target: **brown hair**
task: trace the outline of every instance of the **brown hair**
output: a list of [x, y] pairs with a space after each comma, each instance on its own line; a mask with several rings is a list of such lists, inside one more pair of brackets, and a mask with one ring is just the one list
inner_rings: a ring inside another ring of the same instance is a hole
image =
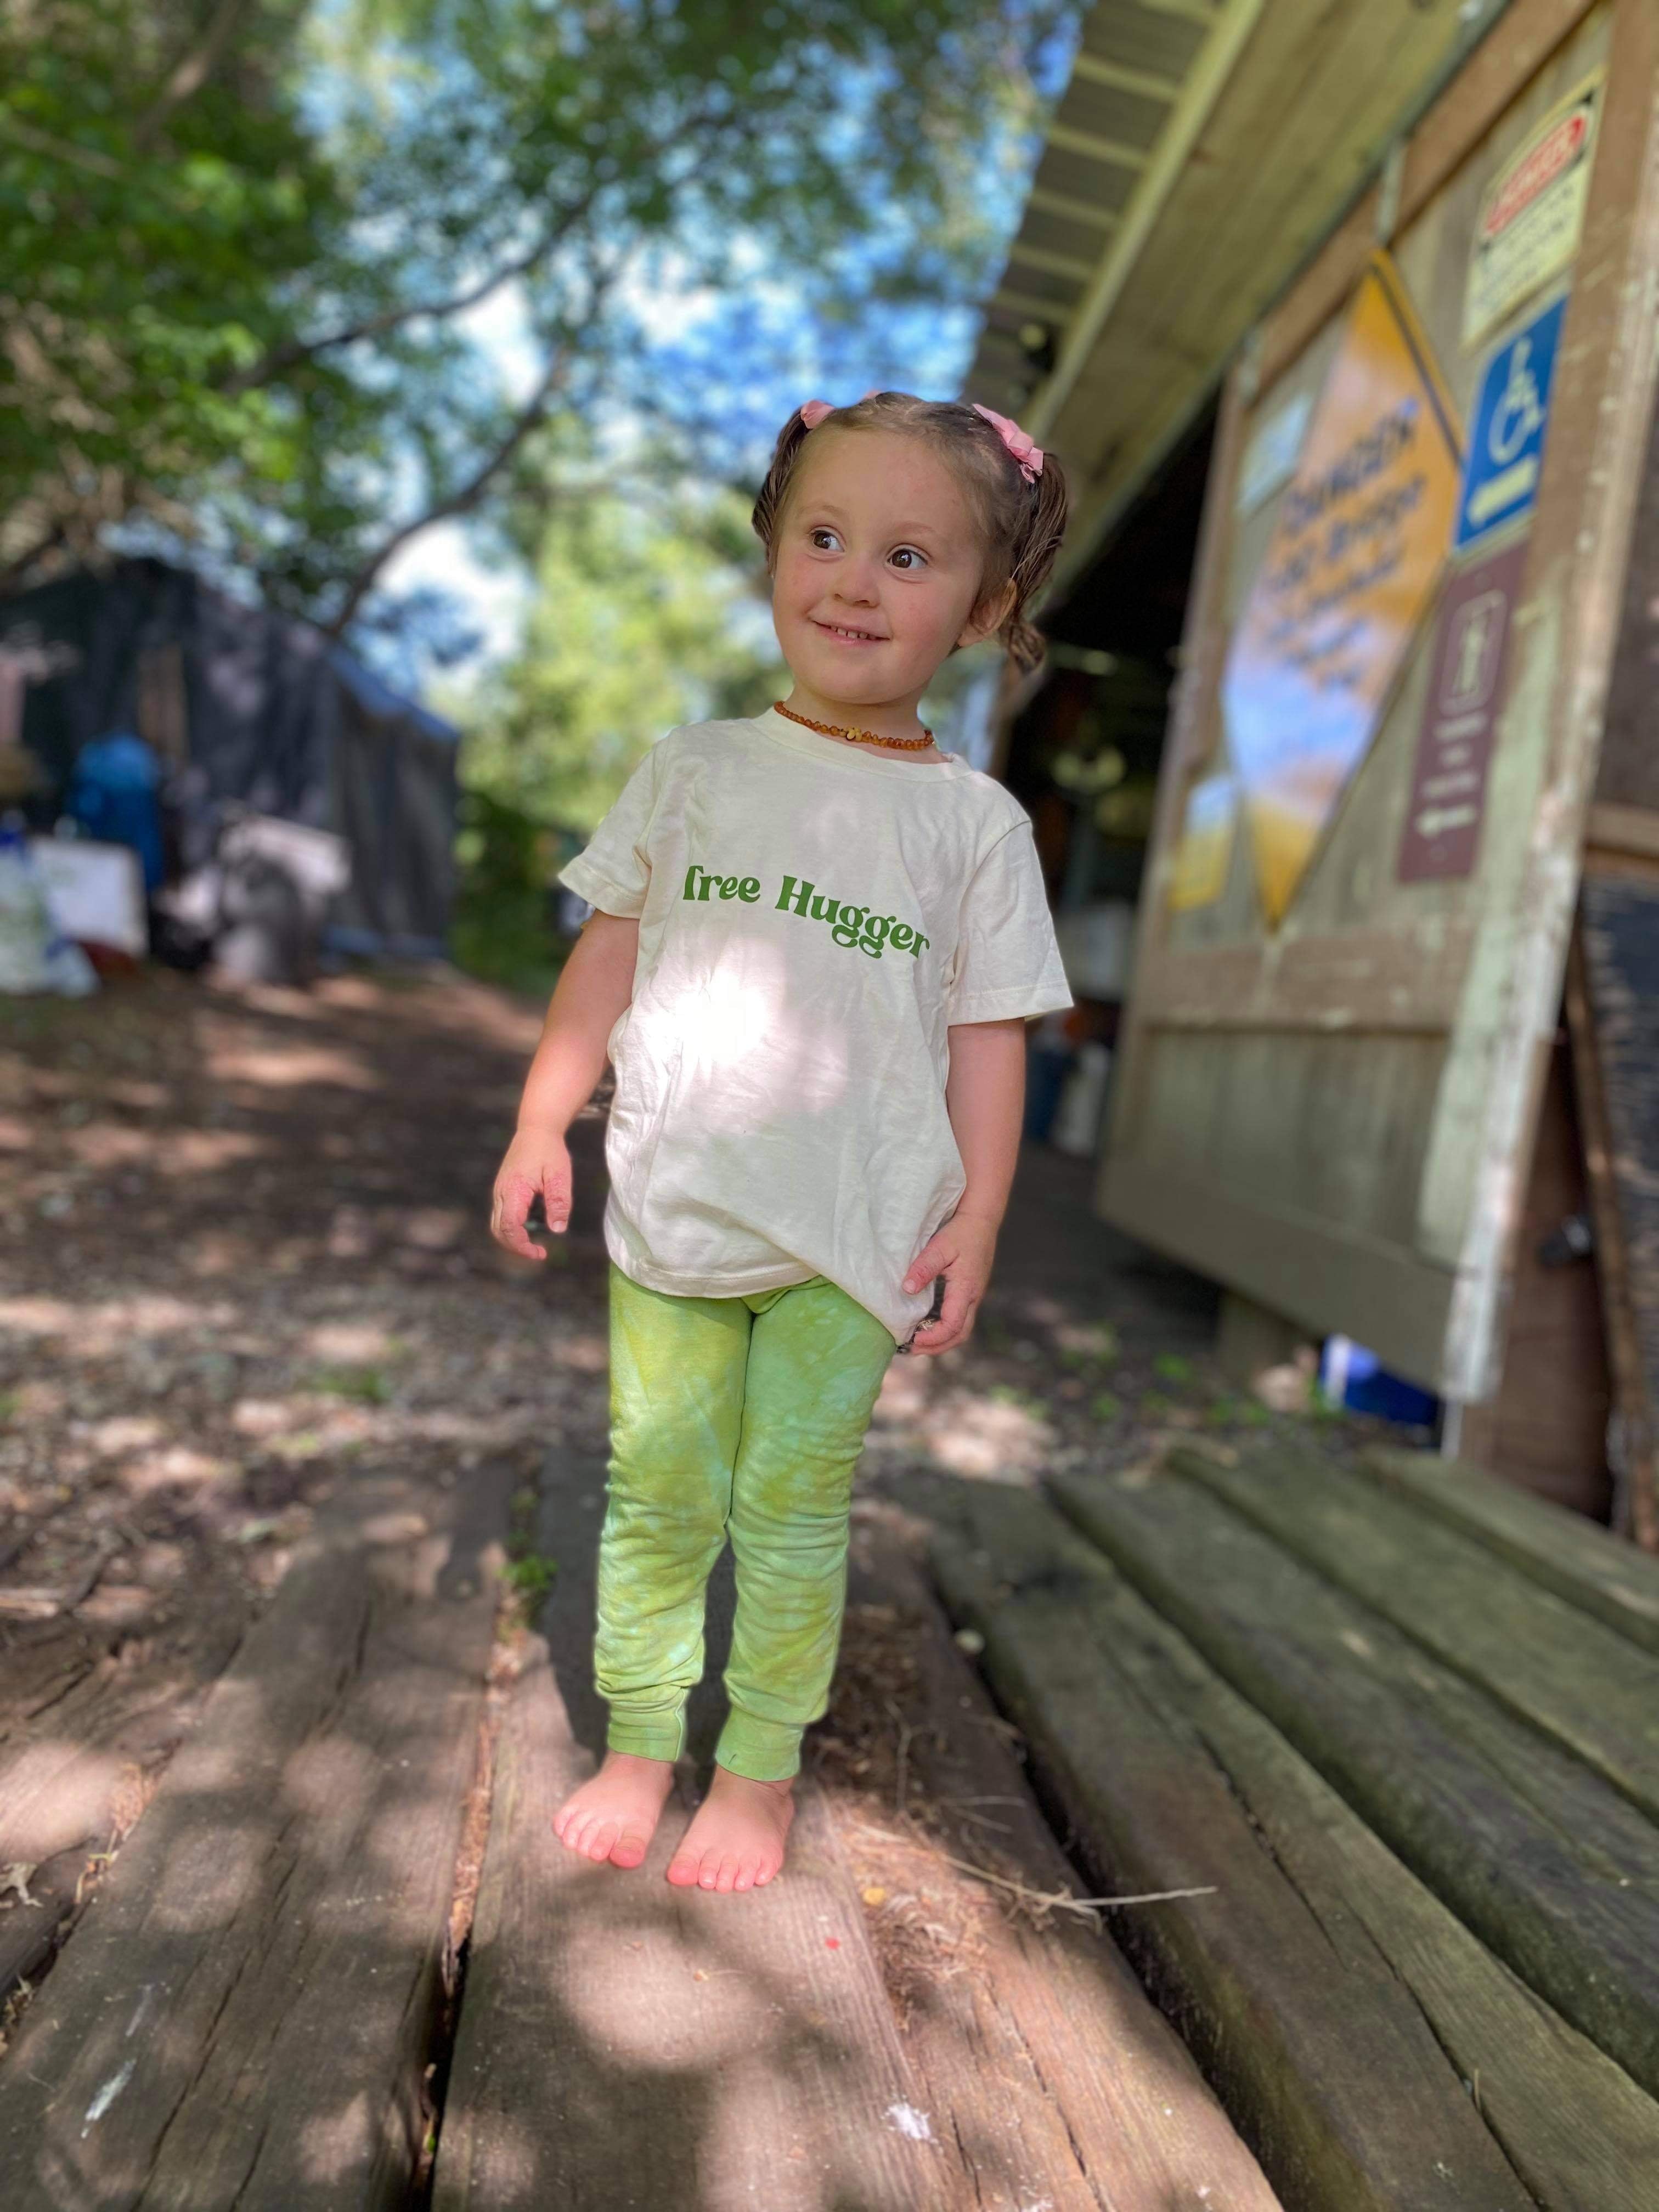
[[[1030, 483], [993, 424], [965, 401], [929, 402], [908, 392], [878, 392], [822, 416], [818, 427], [894, 431], [922, 438], [952, 467], [980, 529], [986, 556], [976, 607], [999, 596], [1010, 583], [1016, 588], [997, 633], [1021, 671], [1034, 669], [1042, 661], [1047, 643], [1024, 611], [1049, 574], [1064, 535], [1069, 501], [1064, 475], [1052, 454], [1045, 454], [1040, 475]], [[809, 430], [798, 408], [780, 434], [751, 517], [771, 571], [788, 491]]]

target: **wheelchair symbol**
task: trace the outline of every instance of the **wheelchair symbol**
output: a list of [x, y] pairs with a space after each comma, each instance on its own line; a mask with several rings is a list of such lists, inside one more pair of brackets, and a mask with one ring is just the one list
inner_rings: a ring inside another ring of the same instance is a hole
[[1506, 385], [1494, 408], [1486, 437], [1487, 450], [1492, 463], [1501, 467], [1512, 461], [1544, 426], [1545, 416], [1537, 382], [1529, 365], [1533, 338], [1529, 333], [1517, 339], [1513, 347]]

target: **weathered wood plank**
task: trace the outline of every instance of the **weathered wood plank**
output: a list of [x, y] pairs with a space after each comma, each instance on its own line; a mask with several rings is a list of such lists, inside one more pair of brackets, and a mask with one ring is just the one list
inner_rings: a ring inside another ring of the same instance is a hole
[[1659, 1496], [1656, 1495], [1654, 1440], [1659, 1426], [1659, 1150], [1655, 1139], [1655, 1106], [1659, 1096], [1659, 1021], [1656, 1021], [1655, 994], [1659, 978], [1659, 886], [1589, 872], [1582, 884], [1580, 933], [1585, 1033], [1579, 1041], [1581, 1062], [1594, 1058], [1605, 1126], [1602, 1167], [1607, 1203], [1597, 1208], [1598, 1226], [1609, 1211], [1617, 1216], [1620, 1267], [1615, 1278], [1604, 1266], [1601, 1278], [1608, 1300], [1622, 1308], [1613, 1318], [1633, 1347], [1632, 1372], [1620, 1375], [1620, 1409], [1632, 1443], [1627, 1477], [1632, 1532], [1647, 1551], [1659, 1551]]
[[1530, 1495], [1464, 1463], [1431, 1454], [1378, 1446], [1364, 1449], [1356, 1462], [1363, 1473], [1396, 1489], [1453, 1526], [1468, 1530], [1486, 1547], [1537, 1582], [1650, 1650], [1659, 1652], [1659, 1561], [1577, 1514]]
[[[592, 1550], [602, 1508], [602, 1467], [562, 1452], [544, 1470], [542, 1520], [563, 1565], [502, 1724], [491, 1825], [436, 2155], [434, 2208], [695, 2206], [924, 2208], [982, 2212], [1165, 2212], [1208, 2187], [1235, 2212], [1273, 2212], [1276, 2199], [1188, 2058], [1105, 1940], [1084, 1925], [1011, 1925], [993, 1891], [939, 1859], [937, 1841], [911, 1821], [884, 1821], [832, 1759], [808, 1756], [786, 1872], [765, 1891], [729, 1899], [669, 1890], [661, 1875], [687, 1812], [675, 1801], [644, 1869], [632, 1875], [572, 1859], [550, 1833], [556, 1806], [591, 1767], [605, 1719], [591, 1686]], [[866, 1605], [916, 1607], [915, 1699], [901, 1691], [913, 1792], [1013, 1800], [963, 1809], [963, 1834], [996, 1835], [998, 1864], [1050, 1890], [1073, 1885], [978, 1684], [930, 1597], [861, 1518], [848, 1644], [872, 1628]], [[712, 1587], [708, 1689], [698, 1700], [691, 1743], [707, 1743], [717, 1711], [731, 1590], [723, 1571]], [[926, 1921], [951, 1923], [938, 1947], [906, 1939], [893, 1917], [905, 1892], [927, 1892]]]
[[[690, 1765], [642, 1868], [628, 1873], [574, 1857], [551, 1833], [551, 1814], [596, 1763], [605, 1715], [592, 1684], [592, 1561], [605, 1498], [602, 1458], [561, 1451], [543, 1466], [539, 1541], [561, 1564], [501, 1721], [492, 1811], [434, 2168], [434, 2212], [557, 2206], [561, 2212], [653, 2212], [667, 2203], [712, 2212], [761, 2203], [783, 2212], [844, 2203], [880, 2212], [945, 2203], [945, 2147], [921, 2122], [850, 1875], [811, 1789], [803, 1789], [785, 1873], [763, 1890], [724, 1898], [669, 1887], [662, 1875], [690, 1811]], [[716, 1572], [708, 1673], [717, 1674], [730, 1595], [729, 1573]], [[695, 1700], [690, 1740], [694, 1756], [708, 1740], [719, 1688], [712, 1680]]]
[[70, 1618], [30, 1625], [0, 1652], [6, 1695], [0, 1713], [0, 1864], [27, 1867], [32, 1905], [19, 1900], [0, 1917], [0, 1996], [39, 1972], [64, 1939], [92, 1855], [107, 1850], [137, 1815], [156, 1776], [198, 1721], [208, 1687], [228, 1662], [247, 1626], [247, 1598], [228, 1576], [203, 1568], [195, 1601], [184, 1617], [133, 1620], [117, 1635], [96, 1632]]
[[8, 2060], [0, 2126], [0, 2202], [98, 2206], [100, 2212], [272, 2212], [402, 2205], [421, 2145], [421, 2076], [439, 2011], [453, 1883], [494, 1631], [493, 1558], [506, 1528], [510, 1468], [480, 1468], [463, 1493], [392, 1481], [357, 1484], [314, 1532], [206, 1704], [199, 1729], [167, 1769], [155, 1798], [112, 1867], [96, 1905], [32, 2002]]
[[1370, 1606], [1520, 1718], [1539, 1728], [1598, 1771], [1652, 1818], [1659, 1820], [1659, 1659], [1633, 1650], [1616, 1633], [1498, 1559], [1480, 1542], [1350, 1474], [1326, 1458], [1276, 1443], [1231, 1465], [1198, 1449], [1176, 1448], [1170, 1462], [1178, 1474], [1206, 1486], [1327, 1579]]
[[[1329, 1945], [1315, 1979], [1384, 1966], [1389, 1994], [1415, 2003], [1474, 2107], [1534, 2198], [1550, 2212], [1646, 2212], [1659, 2160], [1659, 2108], [1621, 2070], [1538, 1999], [1415, 1878], [1271, 1725], [1215, 1674], [1183, 1638], [1158, 1617], [1102, 1556], [1036, 1504], [1000, 1491], [975, 1497], [968, 1542], [945, 1547], [941, 1559], [952, 1599], [988, 1638], [987, 1663], [998, 1688], [1030, 1723], [1034, 1753], [1103, 1875], [1128, 1873], [1120, 1857], [1138, 1820], [1131, 1801], [1141, 1769], [1140, 1739], [1154, 1720], [1194, 1769], [1193, 1791], [1215, 1793], [1218, 1776], [1245, 1838], [1236, 1845], [1241, 1859], [1262, 1853], [1300, 1897]], [[1200, 2001], [1211, 2015], [1267, 2008], [1271, 1983], [1256, 1961], [1237, 1957], [1249, 1934], [1249, 1896], [1227, 1869], [1218, 1896], [1167, 1912], [1124, 1912], [1117, 1923], [1154, 1978], [1173, 1990], [1209, 1978]], [[1233, 2080], [1253, 2066], [1266, 2070], [1268, 2094], [1279, 2087], [1255, 2033], [1220, 2041], [1215, 2063]], [[1191, 1833], [1174, 1826], [1174, 1796], [1157, 1801], [1172, 1826], [1163, 1869], [1188, 1870]], [[1233, 1956], [1209, 1941], [1209, 1921], [1226, 1929]], [[1119, 1716], [1133, 1717], [1127, 1761]], [[1346, 2022], [1334, 2047], [1352, 2048]], [[1432, 2201], [1402, 2193], [1400, 2204]]]
[[1270, 1718], [1391, 1848], [1555, 2008], [1653, 2093], [1659, 2090], [1659, 1831], [1608, 1784], [1419, 1648], [1373, 1610], [1333, 1588], [1201, 1488], [1171, 1473], [1125, 1480], [1056, 1479], [1052, 1492], [1064, 1510], [1223, 1676]]
[[[978, 2212], [1023, 2212], [1042, 2202], [1115, 2212], [1167, 2212], [1173, 2204], [1222, 2203], [1231, 2212], [1273, 2212], [1279, 2201], [1177, 2037], [1145, 1995], [1109, 1932], [1058, 1910], [1039, 1926], [995, 1882], [1016, 1880], [1037, 1896], [1081, 1895], [1081, 1885], [1035, 1802], [1024, 1769], [977, 1673], [953, 1644], [939, 1606], [887, 1519], [866, 1505], [858, 1509], [844, 1670], [856, 1686], [870, 1645], [877, 1651], [860, 1704], [885, 1725], [882, 1650], [897, 1648], [912, 1663], [890, 1686], [890, 1717], [904, 1753], [887, 1789], [826, 1784], [825, 1804], [870, 1908], [872, 1938], [900, 2023], [900, 2042], [936, 2131], [959, 2149], [961, 2201]], [[993, 1882], [981, 1883], [949, 1858], [989, 1869]]]
[[574, 1857], [552, 1835], [551, 1814], [594, 1763], [573, 1735], [546, 1639], [533, 1635], [511, 1695], [499, 1741], [493, 1813], [434, 2171], [434, 2212], [556, 2206], [563, 2212], [653, 2212], [667, 2203], [712, 2212], [761, 2203], [785, 2212], [844, 2202], [882, 2212], [944, 2202], [945, 2152], [914, 2100], [851, 1880], [813, 1790], [803, 1788], [785, 1875], [744, 1898], [670, 1888], [663, 1872], [688, 1820], [686, 1803], [672, 1798], [645, 1865], [628, 1874]]
[[1106, 1894], [1212, 1886], [1215, 1893], [1114, 1912], [1113, 1930], [1181, 2028], [1285, 2203], [1301, 2212], [1516, 2210], [1526, 2198], [1407, 1990], [1358, 1926], [1325, 1922], [1267, 1847], [1220, 1759], [1166, 1687], [1152, 1629], [1118, 1613], [1110, 1636], [1097, 1634], [1099, 1603], [1111, 1571], [1075, 1533], [1031, 1495], [988, 1484], [963, 1500], [965, 1534], [938, 1537], [933, 1558], [948, 1603], [987, 1637], [986, 1662], [1002, 1698], [1053, 1782]]

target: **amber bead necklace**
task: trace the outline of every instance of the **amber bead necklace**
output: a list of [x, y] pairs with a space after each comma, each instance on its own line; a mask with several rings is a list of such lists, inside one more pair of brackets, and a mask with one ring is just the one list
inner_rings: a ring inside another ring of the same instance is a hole
[[777, 700], [774, 704], [775, 710], [794, 721], [821, 733], [853, 742], [868, 743], [903, 750], [922, 750], [933, 744], [933, 732], [924, 726], [924, 734], [919, 738], [890, 738], [872, 730], [826, 724], [801, 714]]

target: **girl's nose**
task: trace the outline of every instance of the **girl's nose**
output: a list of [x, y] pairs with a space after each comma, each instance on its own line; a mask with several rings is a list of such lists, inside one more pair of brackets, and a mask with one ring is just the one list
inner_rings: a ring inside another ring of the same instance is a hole
[[878, 596], [874, 569], [869, 563], [848, 560], [836, 580], [836, 596], [855, 605], [866, 605], [875, 603]]

